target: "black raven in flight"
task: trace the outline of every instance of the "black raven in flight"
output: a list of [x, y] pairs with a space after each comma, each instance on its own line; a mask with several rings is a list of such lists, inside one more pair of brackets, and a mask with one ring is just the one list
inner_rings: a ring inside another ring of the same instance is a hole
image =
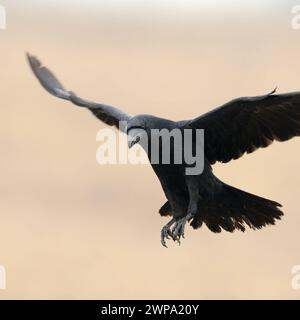
[[[225, 163], [239, 158], [245, 153], [251, 153], [257, 149], [266, 147], [274, 141], [285, 141], [300, 135], [300, 92], [281, 94], [275, 94], [275, 90], [266, 95], [254, 97], [244, 97], [233, 100], [195, 119], [177, 122], [148, 115], [132, 116], [114, 107], [89, 101], [79, 97], [72, 92], [66, 90], [49, 69], [42, 65], [36, 57], [28, 54], [28, 60], [33, 72], [44, 88], [54, 96], [67, 100], [78, 106], [87, 108], [99, 119], [109, 125], [117, 127], [128, 134], [128, 143], [130, 147], [139, 142], [139, 129], [148, 132], [152, 129], [204, 129], [205, 136], [204, 143], [204, 171], [198, 175], [186, 175], [184, 169], [185, 165], [165, 164], [151, 164], [160, 181], [167, 200], [158, 212], [163, 216], [170, 216], [172, 220], [163, 227], [161, 234], [161, 243], [166, 247], [166, 239], [172, 238], [175, 242], [184, 237], [185, 223], [190, 222], [191, 226], [196, 229], [201, 227], [203, 223], [213, 232], [218, 233], [224, 230], [232, 232], [236, 229], [245, 232], [245, 225], [255, 230], [274, 223], [284, 215], [280, 209], [281, 205], [274, 201], [257, 196], [230, 186], [221, 181], [213, 174], [211, 166], [217, 162]], [[119, 127], [120, 121], [125, 121], [127, 125], [126, 131]]]

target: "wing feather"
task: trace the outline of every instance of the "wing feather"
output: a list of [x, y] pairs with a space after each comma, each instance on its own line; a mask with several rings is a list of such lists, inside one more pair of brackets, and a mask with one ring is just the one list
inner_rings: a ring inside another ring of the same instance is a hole
[[266, 95], [254, 97], [244, 97], [233, 100], [195, 119], [186, 122], [184, 127], [193, 129], [197, 128], [205, 130], [205, 154], [211, 164], [218, 162], [228, 162], [234, 159], [238, 159], [245, 153], [252, 153], [257, 149], [269, 146], [274, 140], [281, 141], [285, 141], [300, 135], [300, 92], [296, 92], [284, 94], [274, 94], [273, 90], [272, 92]]
[[127, 122], [131, 119], [130, 115], [112, 106], [104, 104], [97, 103], [83, 99], [79, 97], [74, 93], [70, 91], [67, 91], [64, 87], [51, 71], [47, 67], [43, 66], [41, 62], [35, 57], [30, 54], [27, 54], [27, 58], [30, 66], [33, 72], [43, 87], [51, 94], [59, 98], [67, 100], [78, 106], [87, 108], [99, 119], [105, 123], [111, 126], [115, 126], [121, 130], [125, 130], [125, 128], [119, 126], [120, 121]]

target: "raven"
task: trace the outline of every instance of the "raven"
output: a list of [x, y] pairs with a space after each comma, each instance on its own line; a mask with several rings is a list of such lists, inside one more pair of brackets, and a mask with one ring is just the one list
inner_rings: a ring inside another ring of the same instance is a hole
[[[50, 70], [41, 64], [39, 60], [31, 54], [27, 54], [28, 61], [33, 72], [45, 89], [54, 96], [67, 100], [78, 106], [87, 108], [99, 119], [110, 126], [114, 126], [128, 134], [128, 144], [129, 148], [140, 142], [140, 131], [148, 132], [153, 129], [165, 129], [169, 130], [178, 129], [204, 129], [205, 134], [204, 147], [204, 168], [201, 174], [195, 175], [187, 175], [184, 170], [185, 164], [151, 164], [160, 181], [167, 200], [159, 211], [161, 216], [170, 216], [171, 220], [161, 229], [161, 244], [166, 247], [166, 239], [171, 239], [179, 242], [184, 236], [185, 227], [187, 222], [195, 229], [200, 228], [204, 223], [213, 233], [218, 233], [224, 230], [230, 232], [236, 230], [245, 231], [246, 226], [255, 230], [268, 225], [272, 225], [283, 216], [280, 203], [260, 197], [233, 187], [221, 181], [213, 174], [212, 165], [218, 162], [226, 163], [234, 159], [239, 159], [244, 153], [251, 153], [257, 149], [266, 147], [274, 141], [285, 141], [300, 135], [300, 92], [296, 92], [284, 94], [275, 94], [276, 89], [265, 95], [253, 97], [243, 97], [235, 99], [207, 113], [191, 120], [173, 121], [149, 115], [142, 115], [132, 116], [114, 107], [104, 104], [97, 103], [80, 98], [74, 93], [65, 89]], [[120, 126], [121, 121], [127, 123], [126, 129]]]

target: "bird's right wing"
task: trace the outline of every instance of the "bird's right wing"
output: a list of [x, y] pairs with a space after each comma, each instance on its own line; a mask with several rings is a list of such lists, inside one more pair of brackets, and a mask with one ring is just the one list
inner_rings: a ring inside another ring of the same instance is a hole
[[48, 92], [57, 97], [63, 99], [70, 101], [74, 104], [81, 107], [85, 107], [89, 109], [96, 117], [105, 123], [111, 126], [115, 126], [121, 130], [125, 130], [125, 128], [119, 126], [120, 121], [127, 122], [131, 119], [130, 115], [114, 107], [108, 105], [102, 104], [97, 103], [80, 98], [71, 91], [67, 91], [59, 81], [54, 75], [47, 67], [43, 66], [41, 62], [35, 57], [27, 53], [27, 58], [30, 66], [33, 72], [41, 84]]

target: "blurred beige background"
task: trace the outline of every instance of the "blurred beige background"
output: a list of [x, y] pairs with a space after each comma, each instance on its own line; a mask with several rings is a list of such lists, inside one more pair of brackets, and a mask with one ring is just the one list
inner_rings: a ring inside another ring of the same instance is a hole
[[300, 298], [300, 292], [291, 288], [291, 266], [300, 263], [300, 174], [299, 170], [300, 138], [281, 144], [275, 143], [270, 147], [228, 164], [215, 166], [215, 173], [226, 182], [253, 193], [276, 200], [284, 205], [285, 218], [274, 227], [254, 232], [214, 235], [205, 228], [195, 231], [190, 229], [181, 247], [171, 243], [168, 250], [160, 246], [160, 229], [168, 221], [158, 216], [158, 210], [165, 200], [159, 183], [150, 166], [99, 166], [95, 159], [98, 144], [95, 139], [97, 131], [105, 126], [87, 112], [48, 95], [32, 76], [24, 57], [25, 50], [38, 55], [46, 65], [50, 66], [68, 88], [85, 97], [118, 106], [131, 113], [148, 113], [179, 120], [194, 117], [237, 96], [264, 94], [277, 86], [279, 92], [300, 90], [300, 31], [290, 29], [291, 8], [295, 1], [256, 1], [246, 5], [246, 1], [216, 1], [210, 6], [207, 1], [86, 1], [0, 1], [7, 8], [7, 30], [0, 31], [1, 55], [1, 114], [0, 139], [1, 143], [0, 264], [6, 267], [8, 289], [0, 292], [0, 299], [111, 299], [173, 298], [177, 299]]

